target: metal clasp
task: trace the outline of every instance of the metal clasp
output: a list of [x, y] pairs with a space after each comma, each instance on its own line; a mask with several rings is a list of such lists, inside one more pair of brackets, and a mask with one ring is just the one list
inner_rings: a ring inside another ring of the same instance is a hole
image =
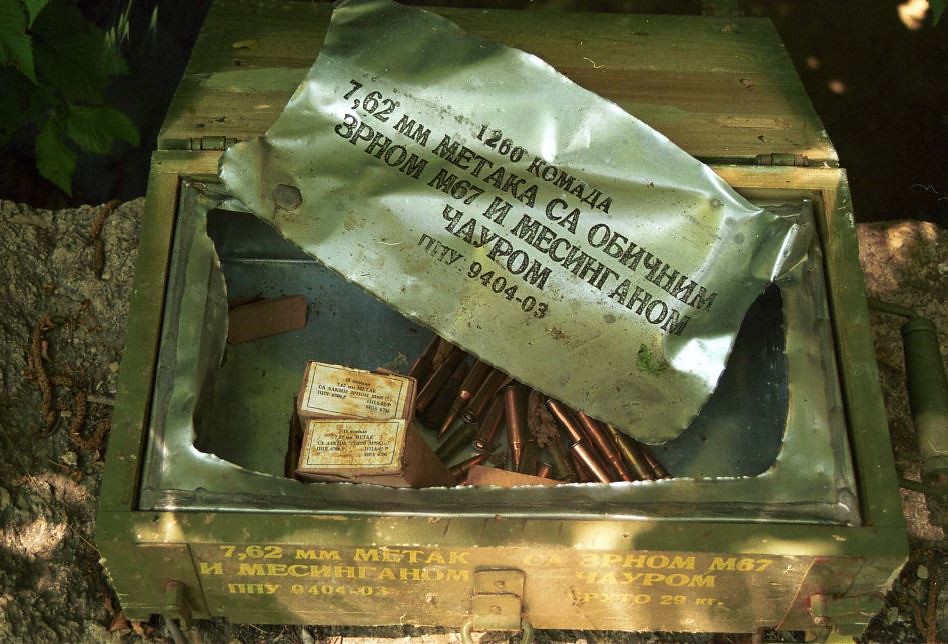
[[525, 573], [517, 569], [498, 569], [474, 571], [474, 591], [471, 604], [472, 617], [465, 621], [461, 629], [461, 640], [466, 644], [472, 642], [471, 632], [476, 631], [522, 631], [521, 644], [529, 644], [533, 638], [533, 626], [522, 617], [523, 607], [522, 601], [525, 582]]
[[186, 587], [183, 582], [176, 580], [169, 580], [165, 585], [165, 599], [162, 614], [167, 620], [178, 619], [184, 628], [189, 628], [192, 614], [191, 607], [188, 601], [185, 593]]

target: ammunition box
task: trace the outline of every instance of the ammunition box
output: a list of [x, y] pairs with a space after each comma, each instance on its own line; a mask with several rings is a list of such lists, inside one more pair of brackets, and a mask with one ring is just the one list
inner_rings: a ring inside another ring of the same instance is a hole
[[[288, 393], [295, 390], [309, 358], [366, 369], [409, 363], [430, 344], [431, 334], [308, 257], [251, 215], [228, 209], [215, 181], [220, 151], [231, 142], [261, 135], [279, 114], [316, 57], [332, 11], [328, 3], [215, 0], [158, 140], [150, 175], [121, 375], [98, 507], [96, 545], [128, 619], [145, 619], [157, 612], [174, 619], [224, 617], [241, 622], [369, 625], [406, 624], [469, 627], [504, 618], [504, 627], [683, 631], [754, 632], [761, 628], [861, 634], [905, 560], [908, 548], [868, 320], [846, 174], [773, 27], [765, 19], [729, 16], [650, 16], [445, 8], [436, 10], [471, 32], [527, 50], [662, 132], [752, 201], [810, 200], [816, 234], [799, 281], [768, 290], [749, 312], [716, 392], [680, 440], [648, 449], [677, 477], [658, 481], [409, 489], [357, 484], [306, 484], [283, 477]], [[223, 333], [227, 297], [298, 293], [319, 306], [303, 329], [225, 348]], [[212, 361], [217, 372], [211, 382], [198, 377]], [[237, 40], [256, 43], [254, 48], [233, 49]]]
[[343, 481], [367, 483], [397, 487], [422, 487], [453, 484], [454, 479], [419, 435], [416, 429], [403, 419], [380, 421], [371, 421], [336, 419], [307, 419], [296, 473], [302, 478], [315, 481]]
[[406, 376], [375, 373], [364, 370], [310, 361], [307, 366], [299, 392], [297, 412], [301, 418], [339, 418], [383, 420], [400, 419], [410, 420], [416, 383], [414, 379]]

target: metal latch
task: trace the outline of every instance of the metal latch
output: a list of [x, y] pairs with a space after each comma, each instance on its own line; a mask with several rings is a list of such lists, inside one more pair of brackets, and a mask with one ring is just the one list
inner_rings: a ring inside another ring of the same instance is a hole
[[185, 593], [186, 587], [183, 582], [176, 580], [170, 580], [165, 585], [165, 596], [164, 605], [161, 613], [166, 619], [175, 619], [179, 620], [184, 628], [189, 628], [192, 614], [191, 607], [187, 600]]
[[471, 642], [471, 631], [523, 631], [521, 642], [525, 644], [532, 641], [533, 629], [529, 622], [522, 618], [523, 606], [523, 594], [525, 582], [525, 573], [517, 569], [496, 569], [474, 571], [474, 591], [471, 604], [472, 617], [465, 622], [461, 630], [462, 642]]
[[755, 160], [756, 165], [761, 166], [784, 166], [809, 167], [809, 161], [807, 156], [801, 154], [783, 153], [770, 153], [768, 154], [760, 154], [756, 155]]

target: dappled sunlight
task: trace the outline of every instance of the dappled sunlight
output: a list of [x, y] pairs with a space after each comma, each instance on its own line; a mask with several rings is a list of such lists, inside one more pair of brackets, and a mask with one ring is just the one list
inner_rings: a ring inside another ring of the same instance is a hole
[[68, 525], [64, 522], [52, 522], [45, 517], [41, 516], [26, 524], [10, 526], [0, 532], [0, 546], [21, 555], [30, 557], [47, 556], [58, 547], [65, 535]]
[[904, 264], [910, 259], [912, 249], [917, 246], [920, 238], [930, 242], [936, 241], [938, 234], [936, 226], [932, 224], [926, 225], [913, 222], [906, 222], [900, 225], [894, 226], [885, 232], [885, 243], [890, 255], [889, 260], [899, 265]]
[[[0, 548], [5, 548], [19, 555], [29, 557], [46, 557], [59, 546], [70, 526], [65, 520], [60, 521], [51, 516], [41, 515], [21, 523], [5, 525], [0, 534]], [[19, 481], [22, 486], [30, 489], [31, 493], [42, 499], [40, 507], [48, 508], [55, 504], [82, 506], [90, 502], [90, 491], [64, 474], [48, 471], [24, 477]]]
[[185, 537], [180, 524], [178, 522], [175, 514], [171, 512], [162, 514], [158, 527], [158, 531], [164, 541], [171, 542], [180, 541], [184, 541]]
[[840, 95], [846, 93], [848, 89], [846, 83], [839, 79], [831, 79], [827, 85], [828, 88], [832, 93]]
[[45, 497], [54, 497], [68, 503], [81, 504], [87, 503], [91, 495], [90, 491], [65, 474], [49, 471], [32, 475], [23, 483], [29, 485]]
[[906, 0], [896, 7], [899, 19], [906, 28], [912, 31], [916, 31], [922, 28], [929, 9], [929, 0]]

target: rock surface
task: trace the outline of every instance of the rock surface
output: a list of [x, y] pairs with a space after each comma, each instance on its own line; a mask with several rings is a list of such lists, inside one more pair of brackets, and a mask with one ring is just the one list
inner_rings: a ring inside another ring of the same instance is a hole
[[[105, 433], [108, 428], [128, 307], [143, 201], [138, 199], [108, 212], [100, 231], [99, 266], [92, 229], [97, 215], [105, 209], [88, 207], [56, 211], [35, 210], [8, 202], [0, 202], [0, 356], [0, 495], [0, 642], [91, 641], [110, 624], [115, 600], [98, 564], [99, 555], [91, 542]], [[46, 403], [41, 392], [41, 380], [50, 391]]]

